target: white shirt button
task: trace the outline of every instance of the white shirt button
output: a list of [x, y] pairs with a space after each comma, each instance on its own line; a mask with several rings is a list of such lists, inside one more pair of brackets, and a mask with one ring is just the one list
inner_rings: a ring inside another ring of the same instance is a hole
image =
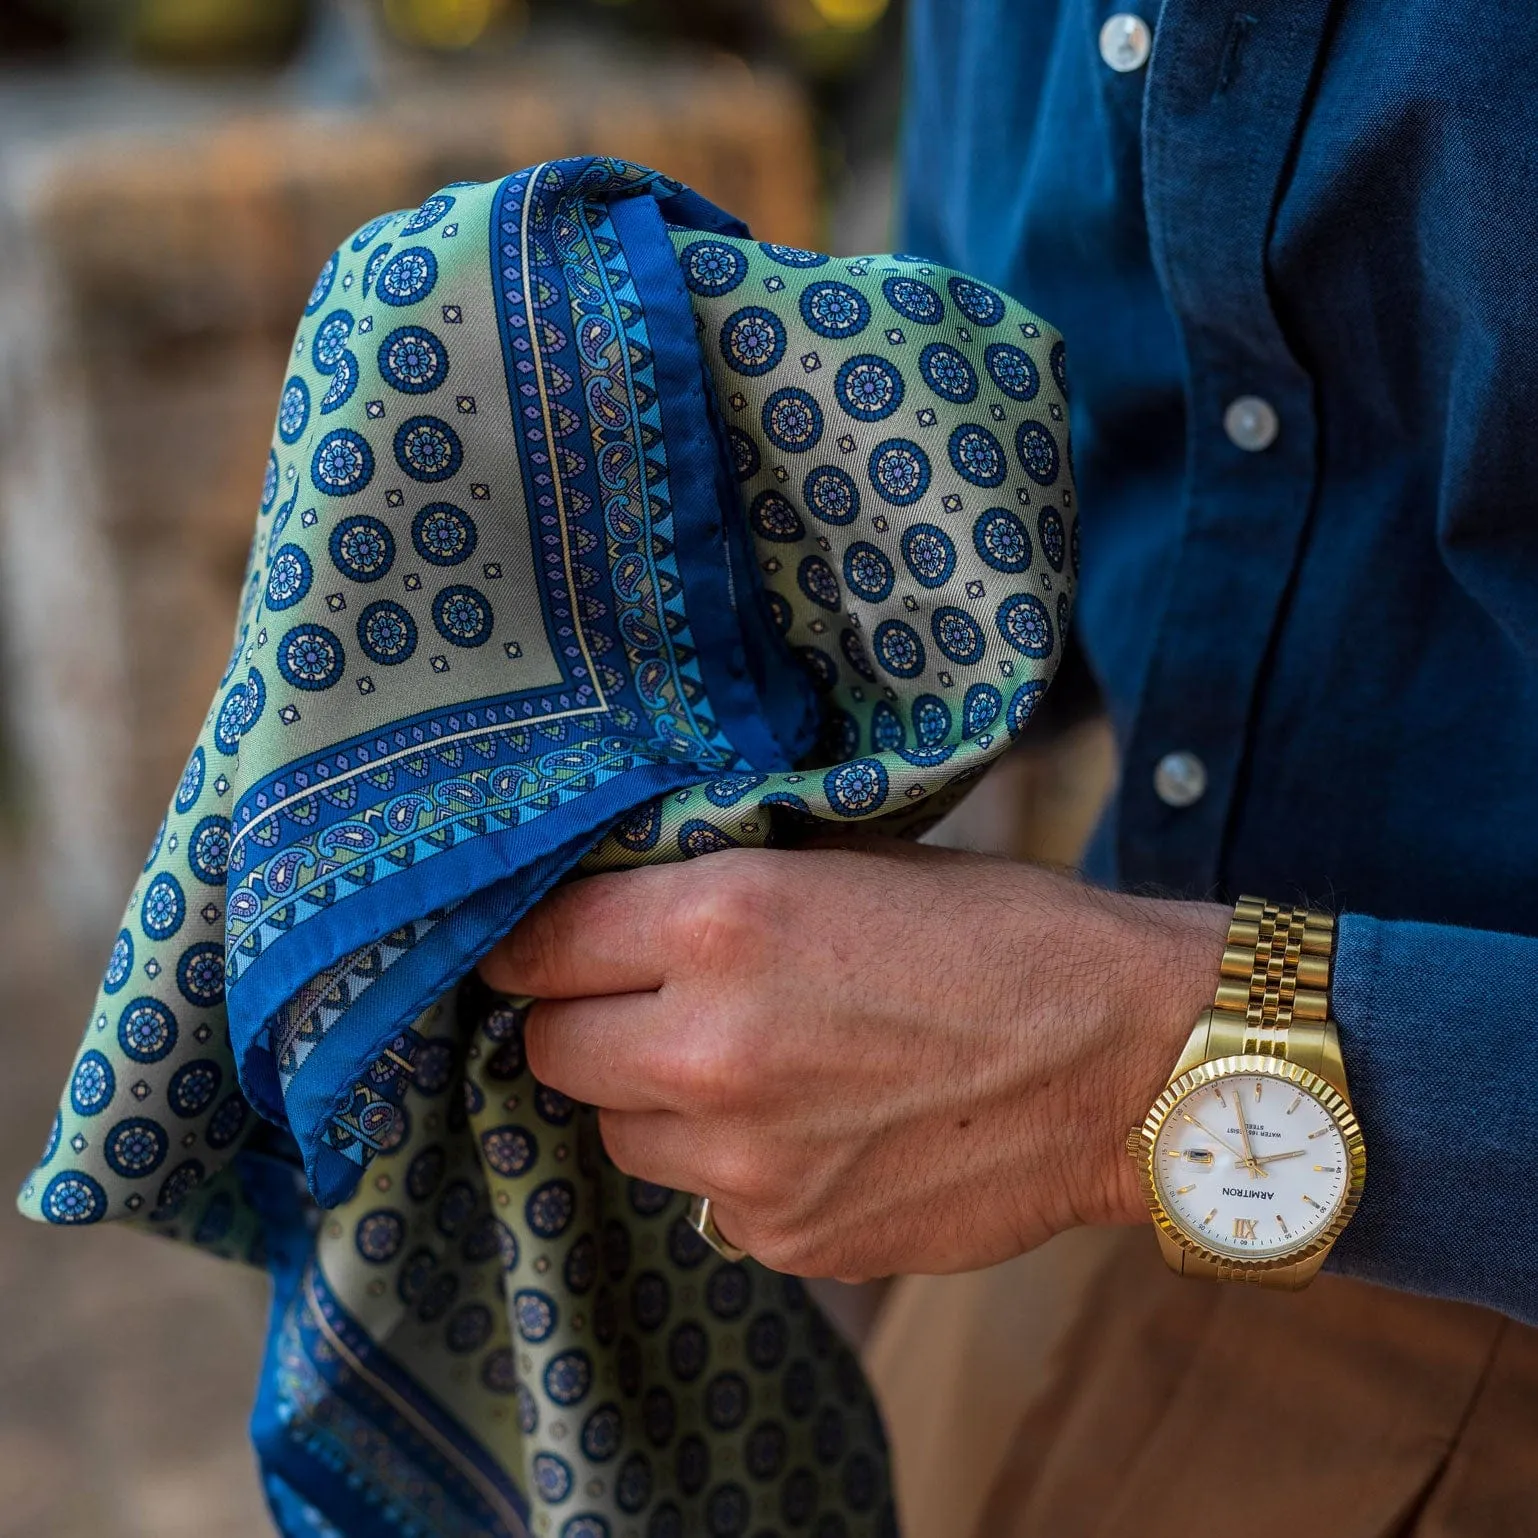
[[1154, 789], [1159, 799], [1168, 806], [1182, 808], [1192, 805], [1204, 795], [1207, 785], [1207, 771], [1201, 759], [1189, 751], [1178, 751], [1167, 754], [1159, 760], [1154, 772]]
[[1146, 22], [1138, 15], [1131, 13], [1117, 13], [1108, 18], [1101, 28], [1098, 41], [1100, 54], [1104, 63], [1113, 70], [1120, 73], [1132, 72], [1144, 66], [1151, 51], [1151, 32]]
[[1246, 395], [1234, 399], [1225, 410], [1223, 420], [1225, 433], [1236, 447], [1249, 452], [1259, 452], [1269, 448], [1277, 438], [1280, 426], [1276, 410], [1262, 397]]

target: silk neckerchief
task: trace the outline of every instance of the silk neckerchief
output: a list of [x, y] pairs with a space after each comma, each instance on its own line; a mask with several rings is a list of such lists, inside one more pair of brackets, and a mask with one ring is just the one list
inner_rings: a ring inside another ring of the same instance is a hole
[[823, 1538], [894, 1531], [880, 1426], [857, 1364], [790, 1277], [717, 1259], [684, 1223], [684, 1196], [623, 1177], [604, 1157], [593, 1112], [536, 1083], [522, 1061], [522, 1007], [476, 982], [473, 963], [562, 876], [784, 841], [819, 823], [916, 832], [947, 807], [1023, 728], [1057, 664], [1078, 561], [1061, 341], [1040, 320], [992, 288], [911, 257], [835, 258], [767, 243], [681, 185], [636, 165], [597, 158], [549, 163], [492, 184], [460, 184], [359, 230], [326, 261], [301, 320], [279, 406], [232, 654], [128, 909], [44, 1156], [21, 1196], [26, 1214], [65, 1226], [120, 1219], [271, 1269], [276, 1295], [253, 1429], [269, 1503], [285, 1534], [610, 1537], [804, 1530]]

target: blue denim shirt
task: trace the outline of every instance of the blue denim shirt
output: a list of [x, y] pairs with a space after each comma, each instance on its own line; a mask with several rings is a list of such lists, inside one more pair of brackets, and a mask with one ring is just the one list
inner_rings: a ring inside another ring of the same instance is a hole
[[[1124, 779], [1092, 849], [1091, 870], [1127, 886], [1226, 899], [1241, 890], [1316, 901], [1342, 913], [1333, 1003], [1370, 1160], [1365, 1199], [1331, 1259], [1337, 1269], [1396, 1287], [1475, 1301], [1538, 1321], [1538, 817], [1538, 37], [1529, 0], [1244, 0], [1137, 0], [1154, 39], [1146, 64], [1118, 72], [1101, 59], [1099, 30], [1128, 0], [913, 0], [909, 10], [904, 245], [1024, 295], [1067, 335], [1084, 558], [1077, 628], [1120, 742]], [[1171, 752], [1199, 758], [1206, 790], [1182, 807], [1159, 799], [1154, 769]], [[1225, 411], [1248, 395], [1275, 412], [1275, 440], [1226, 432]]]

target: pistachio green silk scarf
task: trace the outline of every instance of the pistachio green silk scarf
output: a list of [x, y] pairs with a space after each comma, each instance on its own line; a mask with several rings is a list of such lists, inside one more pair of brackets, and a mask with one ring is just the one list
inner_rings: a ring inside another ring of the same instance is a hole
[[718, 1258], [685, 1222], [686, 1196], [622, 1177], [604, 1156], [593, 1113], [534, 1081], [522, 1059], [523, 1008], [476, 981], [473, 964], [552, 883], [567, 876], [795, 839], [810, 825], [921, 830], [1018, 736], [1057, 665], [1078, 561], [1061, 343], [1044, 323], [990, 287], [909, 256], [839, 259], [750, 240], [741, 224], [657, 172], [597, 158], [548, 164], [495, 183], [455, 185], [346, 239], [324, 267], [295, 335], [229, 665], [130, 903], [44, 1156], [20, 1198], [24, 1213], [63, 1226], [118, 1219], [271, 1269], [276, 1300], [252, 1430], [274, 1519], [285, 1534], [626, 1538], [804, 1532], [827, 1538], [894, 1531], [880, 1425], [857, 1364], [793, 1279]]

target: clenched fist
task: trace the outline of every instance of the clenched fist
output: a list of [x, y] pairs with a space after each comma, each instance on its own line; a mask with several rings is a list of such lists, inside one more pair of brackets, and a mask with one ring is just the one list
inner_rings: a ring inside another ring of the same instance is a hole
[[721, 1232], [775, 1270], [856, 1280], [892, 1273], [968, 1270], [1004, 1260], [1075, 1224], [1136, 1221], [1145, 1213], [1122, 1142], [1162, 1084], [1196, 1015], [1209, 1002], [1228, 915], [1222, 907], [1114, 896], [1036, 866], [873, 838], [850, 846], [724, 852], [685, 863], [596, 876], [563, 886], [536, 907], [480, 965], [491, 987], [540, 999], [527, 1018], [527, 1059], [540, 1081], [598, 1108], [605, 1146], [624, 1172], [712, 1198]]

